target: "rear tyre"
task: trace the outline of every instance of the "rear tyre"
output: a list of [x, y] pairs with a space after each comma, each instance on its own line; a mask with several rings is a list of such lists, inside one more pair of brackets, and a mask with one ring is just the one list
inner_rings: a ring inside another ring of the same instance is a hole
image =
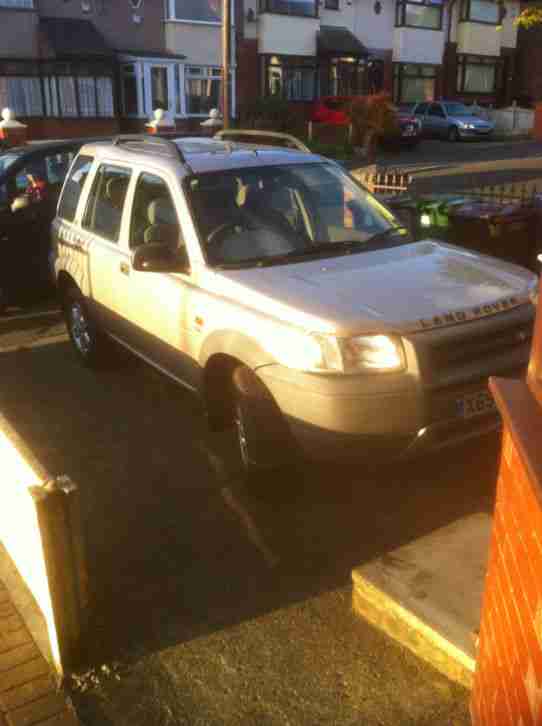
[[96, 367], [103, 361], [106, 344], [104, 337], [99, 331], [89, 312], [87, 303], [81, 291], [75, 287], [69, 287], [65, 293], [63, 299], [63, 310], [70, 339], [73, 347], [80, 361], [86, 366], [91, 368]]
[[459, 131], [458, 131], [457, 127], [453, 126], [449, 129], [448, 134], [448, 139], [449, 141], [454, 143], [459, 141], [460, 139]]
[[237, 447], [237, 455], [241, 469], [245, 476], [251, 479], [256, 475], [272, 471], [292, 463], [293, 457], [293, 448], [286, 423], [278, 407], [266, 388], [252, 371], [247, 366], [237, 366], [232, 375], [233, 393], [233, 418]]

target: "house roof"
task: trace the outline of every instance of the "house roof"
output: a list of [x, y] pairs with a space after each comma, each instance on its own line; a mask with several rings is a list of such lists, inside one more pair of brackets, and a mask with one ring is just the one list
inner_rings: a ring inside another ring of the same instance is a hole
[[341, 26], [321, 26], [318, 35], [318, 52], [324, 54], [340, 56], [348, 56], [365, 57], [369, 55], [368, 51], [365, 47], [348, 28]]
[[90, 20], [82, 19], [42, 17], [40, 21], [40, 28], [45, 35], [52, 50], [57, 57], [113, 57], [114, 53], [108, 46], [103, 37]]

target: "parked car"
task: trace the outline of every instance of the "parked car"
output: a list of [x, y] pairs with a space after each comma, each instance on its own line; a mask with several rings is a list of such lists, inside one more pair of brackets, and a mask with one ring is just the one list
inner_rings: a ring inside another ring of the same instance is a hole
[[236, 131], [220, 132], [227, 140], [119, 138], [112, 143], [83, 146], [67, 177], [53, 225], [52, 267], [73, 347], [84, 365], [97, 365], [112, 339], [203, 399], [212, 427], [233, 429], [239, 461], [247, 472], [261, 471], [300, 451], [314, 458], [375, 455], [382, 449], [405, 455], [446, 445], [496, 429], [500, 422], [487, 386], [488, 375], [523, 375], [529, 356], [538, 280], [531, 272], [503, 261], [431, 240], [413, 242], [391, 213], [332, 160], [298, 150], [234, 142]]
[[[347, 126], [351, 123], [347, 110], [348, 105], [352, 100], [352, 96], [326, 96], [317, 101], [310, 119], [316, 123], [324, 123], [337, 126]], [[386, 146], [391, 145], [396, 145], [413, 148], [420, 142], [422, 135], [422, 123], [412, 113], [400, 107], [397, 110], [398, 124], [401, 134], [382, 138], [381, 143]]]
[[495, 127], [494, 123], [474, 114], [469, 108], [462, 103], [454, 101], [441, 101], [429, 103], [418, 103], [413, 110], [413, 114], [421, 121], [424, 135], [447, 139], [453, 142], [470, 139], [491, 137]]
[[57, 202], [65, 176], [78, 150], [88, 139], [29, 144], [0, 152], [0, 238], [3, 254], [0, 276], [0, 313], [9, 305], [30, 300], [44, 291], [50, 282], [48, 274], [48, 256], [50, 240], [50, 227], [55, 215]]

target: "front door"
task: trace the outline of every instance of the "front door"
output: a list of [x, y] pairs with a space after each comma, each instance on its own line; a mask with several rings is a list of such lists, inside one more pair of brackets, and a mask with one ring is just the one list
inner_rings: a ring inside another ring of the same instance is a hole
[[[189, 326], [187, 320], [192, 289], [189, 273], [157, 273], [134, 270], [128, 261], [116, 291], [118, 311], [122, 319], [121, 340], [168, 373], [192, 387], [197, 388], [199, 381], [199, 367], [189, 355]], [[142, 173], [138, 179], [134, 191], [128, 239], [129, 256], [140, 245], [155, 243], [167, 243], [177, 250], [185, 246], [178, 216], [168, 184], [164, 179], [154, 174]]]

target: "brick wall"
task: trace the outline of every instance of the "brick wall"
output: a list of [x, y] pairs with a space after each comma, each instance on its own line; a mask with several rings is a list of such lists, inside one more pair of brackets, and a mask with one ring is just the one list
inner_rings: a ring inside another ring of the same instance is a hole
[[238, 40], [237, 51], [237, 75], [236, 80], [237, 102], [237, 108], [242, 109], [243, 103], [249, 100], [254, 100], [260, 96], [260, 84], [259, 80], [260, 68], [260, 57], [258, 53], [258, 41], [255, 39]]
[[524, 97], [528, 97], [534, 101], [542, 101], [542, 28], [534, 28], [527, 30], [521, 28], [518, 34], [518, 50], [516, 67], [517, 81], [517, 93]]
[[477, 664], [471, 704], [472, 719], [475, 726], [533, 726], [542, 723], [542, 491], [533, 472], [542, 459], [537, 451], [540, 431], [540, 410], [526, 383], [512, 380], [491, 383], [505, 421], [502, 455], [497, 491], [490, 555], [484, 595]]
[[101, 136], [109, 136], [119, 133], [119, 123], [118, 119], [86, 119], [22, 118], [21, 121], [28, 126], [28, 140], [60, 139]]

